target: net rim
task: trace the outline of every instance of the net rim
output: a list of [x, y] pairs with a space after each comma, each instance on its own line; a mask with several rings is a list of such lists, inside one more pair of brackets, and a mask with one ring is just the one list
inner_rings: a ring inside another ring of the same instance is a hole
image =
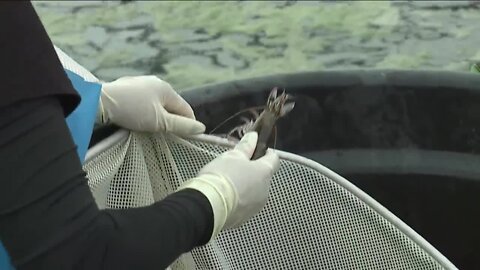
[[[406, 235], [428, 254], [438, 262], [443, 267], [447, 269], [458, 269], [442, 254], [421, 236], [387, 209], [367, 194], [341, 176], [324, 166], [308, 158], [279, 150], [276, 151], [281, 159], [297, 163], [301, 165], [306, 166], [323, 174], [349, 192], [363, 202], [393, 225], [399, 230]], [[87, 151], [85, 163], [87, 163], [108, 149], [127, 140], [132, 133], [127, 130], [121, 129], [96, 144]], [[103, 83], [99, 79], [81, 65], [74, 60], [58, 47], [54, 46], [56, 53], [64, 68], [76, 73], [81, 76], [87, 81], [92, 82]], [[234, 144], [228, 140], [211, 135], [202, 134], [185, 138], [188, 139], [206, 143], [215, 144], [225, 147], [233, 147]]]
[[[349, 192], [363, 202], [393, 225], [400, 231], [407, 236], [413, 241], [429, 255], [436, 260], [444, 269], [459, 269], [425, 239], [409, 226], [373, 198], [343, 177], [326, 167], [315, 161], [299, 155], [279, 150], [275, 150], [280, 159], [300, 164], [321, 173]], [[127, 140], [131, 134], [130, 130], [120, 129], [108, 137], [98, 143], [88, 150], [85, 161], [87, 163], [92, 160], [106, 150], [115, 145], [123, 142]], [[184, 139], [222, 146], [230, 148], [234, 146], [234, 143], [224, 138], [206, 134], [202, 134], [184, 137]]]

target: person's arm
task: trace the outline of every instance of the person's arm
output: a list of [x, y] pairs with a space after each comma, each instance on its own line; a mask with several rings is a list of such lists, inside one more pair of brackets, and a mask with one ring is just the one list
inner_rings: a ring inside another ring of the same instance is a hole
[[188, 190], [178, 192], [151, 206], [126, 210], [99, 210], [90, 191], [67, 126], [64, 120], [61, 106], [55, 98], [45, 98], [23, 102], [0, 109], [0, 174], [0, 236], [10, 255], [17, 269], [69, 269], [75, 266], [79, 269], [160, 269], [167, 266], [180, 255], [199, 245], [204, 244], [210, 239], [213, 228], [213, 215], [211, 207], [206, 197], [198, 191]]
[[[0, 57], [8, 61], [0, 61], [0, 78], [5, 86], [0, 93], [0, 237], [17, 269], [159, 269], [168, 265], [181, 254], [209, 241], [225, 226], [229, 228], [239, 226], [261, 210], [266, 203], [271, 177], [279, 168], [278, 156], [270, 150], [266, 156], [254, 161], [250, 160], [257, 142], [256, 134], [245, 136], [235, 148], [218, 157], [202, 169], [197, 177], [188, 181], [175, 193], [163, 200], [147, 207], [121, 210], [99, 210], [91, 194], [69, 130], [63, 118], [74, 110], [79, 98], [63, 70], [50, 41], [30, 2], [0, 2], [0, 32], [12, 38], [0, 41]], [[1, 49], [10, 50], [11, 56]]]
[[234, 149], [215, 159], [201, 170], [197, 177], [185, 183], [181, 189], [164, 199], [149, 206], [140, 208], [99, 210], [90, 191], [68, 128], [63, 117], [62, 108], [55, 97], [47, 97], [17, 103], [0, 109], [0, 193], [0, 238], [7, 249], [17, 270], [28, 269], [164, 269], [183, 253], [210, 241], [225, 226], [232, 227], [239, 226], [262, 208], [267, 198], [270, 176], [275, 170], [275, 162], [267, 161], [277, 156], [269, 155], [256, 161], [248, 161], [255, 148], [255, 141], [244, 140]]
[[129, 264], [150, 266], [157, 268], [166, 265], [182, 253], [209, 240], [211, 235], [213, 220], [211, 207], [205, 196], [194, 190], [179, 192], [149, 208], [134, 209], [127, 211], [113, 210], [99, 211], [92, 197], [64, 117], [74, 110], [80, 99], [64, 72], [47, 34], [33, 8], [29, 2], [13, 1], [8, 2], [0, 1], [0, 60], [0, 149], [0, 227], [0, 237], [17, 269], [67, 269], [72, 265], [87, 266], [79, 268], [96, 269], [108, 265], [115, 269], [128, 268]]

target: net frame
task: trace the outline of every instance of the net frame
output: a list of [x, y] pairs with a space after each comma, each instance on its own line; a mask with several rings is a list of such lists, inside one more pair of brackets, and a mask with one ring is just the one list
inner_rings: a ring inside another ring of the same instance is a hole
[[[322, 165], [314, 161], [298, 155], [278, 150], [276, 150], [281, 160], [282, 164], [289, 162], [310, 170], [313, 170], [323, 175], [360, 201], [384, 219], [408, 239], [414, 245], [428, 256], [430, 260], [435, 261], [436, 267], [426, 267], [420, 269], [457, 269], [451, 262], [421, 236], [392, 213], [367, 194], [344, 178]], [[195, 250], [181, 257], [176, 263], [172, 265], [172, 269], [271, 269], [264, 265], [244, 264], [240, 266], [233, 263], [227, 261], [236, 259], [228, 257], [226, 262], [218, 262], [226, 259], [225, 254], [219, 254], [230, 248], [220, 241], [229, 241], [221, 235], [218, 237], [222, 240], [214, 240], [208, 247], [196, 252]], [[86, 158], [86, 165], [112, 149], [121, 145], [125, 150], [131, 142], [130, 140], [135, 139], [142, 141], [149, 140], [154, 140], [154, 137], [164, 137], [168, 135], [157, 135], [141, 134], [124, 130], [119, 130], [90, 149]], [[187, 144], [192, 143], [197, 145], [191, 147], [197, 147], [198, 143], [222, 148], [224, 150], [231, 148], [233, 143], [223, 138], [211, 135], [202, 134], [185, 138], [172, 137]], [[339, 266], [326, 265], [326, 269], [392, 269], [387, 267], [389, 265], [371, 265], [367, 267], [363, 264], [346, 266], [346, 264]], [[301, 262], [296, 266], [294, 262], [296, 269], [312, 269], [308, 266], [302, 267]], [[226, 232], [227, 235], [245, 233], [241, 231]], [[291, 263], [287, 263], [283, 269], [293, 267]], [[208, 151], [208, 149], [197, 149], [194, 151]], [[147, 204], [149, 202], [140, 202], [139, 206]], [[99, 203], [100, 207], [105, 207], [105, 204]], [[162, 148], [168, 152], [174, 150]], [[253, 226], [245, 230], [252, 230]], [[344, 261], [341, 257], [337, 261]], [[170, 149], [176, 146], [169, 145]], [[157, 144], [165, 144], [158, 141]], [[235, 246], [234, 242], [229, 245]], [[211, 158], [216, 157], [213, 154]]]
[[[320, 173], [363, 203], [406, 237], [414, 245], [429, 258], [423, 258], [435, 262], [435, 266], [431, 269], [457, 269], [454, 265], [429, 243], [401, 220], [372, 198], [342, 177], [324, 166], [304, 157], [283, 151], [276, 150], [283, 164], [290, 162], [307, 170], [312, 170]], [[96, 158], [104, 159], [105, 164], [119, 156], [123, 158], [134, 158], [140, 153], [133, 153], [132, 157], [125, 157], [129, 146], [130, 140], [134, 139], [153, 142], [155, 148], [162, 148], [168, 152], [168, 145], [155, 145], [154, 135], [133, 133], [126, 130], [119, 130], [87, 151], [86, 161], [84, 167], [88, 175], [88, 167]], [[199, 248], [181, 256], [170, 268], [177, 269], [211, 269], [198, 264], [199, 260], [208, 266], [208, 262], [217, 260], [215, 250], [216, 246], [222, 252], [221, 241], [226, 239], [221, 235], [232, 234], [232, 232], [224, 232], [206, 247]], [[56, 52], [64, 68], [73, 72], [90, 82], [102, 82], [96, 77], [59, 48], [55, 46]], [[222, 148], [226, 150], [234, 146], [231, 142], [221, 138], [209, 135], [199, 135], [184, 139], [192, 145], [201, 143], [205, 146], [213, 146]], [[109, 175], [103, 175], [101, 170], [97, 172], [97, 182], [88, 180], [94, 194], [102, 194], [108, 197], [108, 191], [111, 187], [111, 182], [102, 182], [102, 177], [108, 179]], [[367, 268], [354, 264], [334, 268], [335, 269], [386, 269], [385, 264]], [[135, 194], [131, 204], [136, 205], [144, 205], [160, 199], [155, 197], [150, 201], [135, 201]], [[258, 269], [262, 268], [247, 263], [244, 269]], [[330, 255], [342, 261], [334, 251]], [[97, 201], [100, 208], [106, 208], [105, 204]], [[174, 187], [170, 186], [164, 189], [166, 194], [169, 189], [171, 191]], [[308, 269], [300, 263], [296, 268]], [[224, 264], [219, 266], [220, 270], [228, 268]], [[112, 172], [119, 169], [118, 163], [116, 168], [109, 168]], [[327, 265], [317, 268], [332, 268]], [[198, 152], [206, 149], [197, 148]], [[170, 166], [176, 167], [174, 161]], [[273, 269], [264, 266], [263, 269]], [[233, 230], [234, 234], [240, 232]]]

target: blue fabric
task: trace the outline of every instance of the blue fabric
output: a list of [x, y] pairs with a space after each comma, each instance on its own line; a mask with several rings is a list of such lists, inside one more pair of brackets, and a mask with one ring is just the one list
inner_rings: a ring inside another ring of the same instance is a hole
[[14, 268], [10, 262], [9, 256], [6, 251], [1, 241], [0, 242], [0, 270], [14, 270]]
[[68, 70], [65, 70], [74, 87], [81, 96], [82, 98], [81, 102], [77, 108], [65, 119], [73, 137], [74, 141], [77, 146], [77, 152], [83, 164], [93, 131], [96, 116], [101, 92], [101, 83], [96, 83], [88, 82], [78, 75]]
[[[65, 69], [66, 74], [81, 97], [81, 102], [77, 107], [66, 119], [67, 124], [70, 130], [75, 143], [77, 146], [77, 152], [83, 164], [87, 152], [93, 130], [101, 92], [101, 84], [97, 83], [87, 82], [80, 76], [71, 71]], [[0, 270], [15, 270], [11, 263], [7, 251], [0, 240]]]

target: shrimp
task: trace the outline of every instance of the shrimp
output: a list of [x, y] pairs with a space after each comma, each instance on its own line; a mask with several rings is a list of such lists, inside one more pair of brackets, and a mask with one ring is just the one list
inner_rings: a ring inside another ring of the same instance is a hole
[[265, 154], [268, 147], [268, 143], [270, 139], [275, 125], [278, 119], [284, 116], [290, 112], [294, 108], [295, 102], [286, 102], [291, 100], [291, 96], [286, 94], [285, 95], [285, 91], [277, 97], [277, 88], [275, 87], [271, 91], [267, 101], [266, 107], [250, 128], [248, 128], [248, 131], [255, 131], [258, 133], [258, 137], [257, 146], [252, 157], [252, 161], [261, 157]]
[[[276, 87], [271, 90], [267, 100], [266, 105], [250, 108], [241, 111], [228, 118], [211, 131], [210, 134], [228, 121], [241, 113], [248, 112], [252, 115], [253, 120], [246, 117], [240, 117], [242, 124], [235, 127], [226, 134], [227, 139], [238, 141], [249, 131], [256, 131], [258, 134], [257, 146], [251, 159], [257, 159], [265, 154], [268, 147], [267, 147], [273, 132], [274, 146], [276, 141], [276, 130], [275, 125], [278, 119], [284, 116], [294, 108], [295, 102], [289, 102], [292, 97], [284, 92], [281, 95], [277, 96], [278, 87]], [[261, 113], [257, 112], [263, 109]]]

